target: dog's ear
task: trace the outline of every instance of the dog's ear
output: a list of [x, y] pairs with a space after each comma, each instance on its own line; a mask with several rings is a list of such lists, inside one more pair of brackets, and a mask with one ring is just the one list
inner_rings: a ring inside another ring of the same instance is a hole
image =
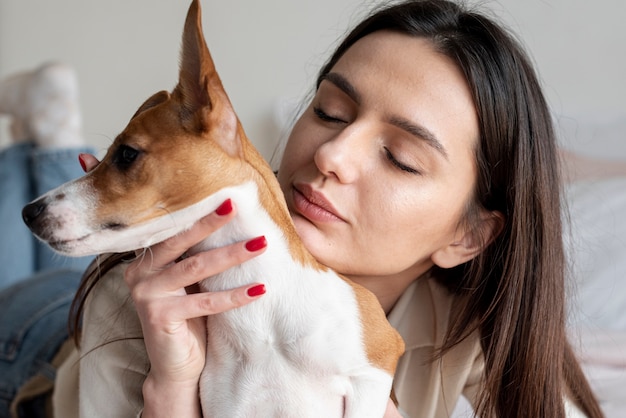
[[241, 138], [239, 134], [239, 121], [224, 89], [205, 41], [202, 28], [201, 10], [199, 0], [193, 0], [190, 6], [185, 23], [184, 29], [179, 78], [179, 82], [173, 93], [181, 104], [181, 117], [183, 125], [195, 133], [201, 134], [211, 132], [210, 137], [218, 143], [230, 156], [238, 156], [242, 154]]
[[167, 101], [170, 97], [170, 93], [166, 91], [161, 91], [156, 93], [150, 97], [142, 104], [131, 118], [131, 120], [147, 110], [156, 106], [161, 103]]

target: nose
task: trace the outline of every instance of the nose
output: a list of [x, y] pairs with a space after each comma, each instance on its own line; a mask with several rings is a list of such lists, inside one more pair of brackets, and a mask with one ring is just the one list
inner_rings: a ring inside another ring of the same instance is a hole
[[351, 183], [355, 182], [366, 165], [366, 161], [368, 142], [368, 133], [364, 127], [360, 127], [355, 125], [351, 125], [343, 130], [335, 136], [319, 146], [314, 155], [314, 161], [320, 172], [327, 177], [332, 177], [342, 183]]
[[22, 211], [22, 216], [23, 220], [27, 226], [31, 229], [35, 226], [38, 218], [45, 209], [45, 204], [40, 200], [31, 203], [25, 206]]

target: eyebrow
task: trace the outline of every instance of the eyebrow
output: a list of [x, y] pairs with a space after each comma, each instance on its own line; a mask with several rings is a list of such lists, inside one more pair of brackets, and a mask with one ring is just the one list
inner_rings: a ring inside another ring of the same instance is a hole
[[[407, 132], [413, 136], [424, 141], [430, 146], [440, 153], [448, 161], [448, 153], [434, 133], [423, 126], [415, 123], [404, 118], [397, 117], [393, 117], [389, 120], [391, 124]], [[350, 82], [343, 76], [337, 73], [329, 72], [321, 77], [319, 83], [325, 80], [329, 81], [341, 90], [357, 103], [361, 103], [361, 96]]]
[[337, 73], [330, 72], [326, 74], [320, 78], [320, 83], [325, 80], [329, 81], [341, 90], [357, 103], [361, 103], [361, 97], [352, 84], [343, 76]]
[[435, 135], [431, 131], [424, 127], [405, 119], [395, 117], [390, 120], [390, 123], [418, 138], [423, 140], [442, 155], [448, 161], [448, 154], [442, 144]]

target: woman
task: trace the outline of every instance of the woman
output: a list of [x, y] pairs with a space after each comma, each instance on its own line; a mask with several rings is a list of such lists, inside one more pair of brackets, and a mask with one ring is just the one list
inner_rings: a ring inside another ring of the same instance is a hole
[[[535, 75], [524, 53], [508, 34], [490, 20], [443, 0], [411, 1], [383, 9], [354, 28], [320, 72], [315, 95], [293, 129], [285, 149], [278, 177], [300, 237], [316, 258], [373, 291], [408, 344], [393, 385], [402, 411], [409, 417], [448, 416], [462, 393], [470, 400], [479, 416], [561, 417], [577, 408], [590, 418], [602, 415], [566, 340], [564, 324], [564, 272], [555, 142], [548, 110]], [[179, 260], [185, 250], [227, 222], [237, 209], [226, 205], [201, 221], [191, 231], [151, 248], [151, 263], [136, 260], [122, 263], [123, 255], [109, 258], [86, 275], [76, 300], [78, 318], [84, 308], [80, 363], [76, 352], [65, 362], [57, 381], [56, 406], [76, 408], [65, 391], [80, 366], [80, 396], [82, 413], [113, 411], [117, 416], [198, 416], [197, 382], [204, 363], [204, 316], [251, 303], [263, 294], [256, 285], [218, 294], [188, 294], [185, 289], [205, 277], [254, 257], [264, 249], [248, 250], [244, 242]], [[98, 163], [93, 157], [83, 157], [88, 170]], [[398, 412], [390, 402], [386, 417], [398, 417]], [[313, 198], [313, 189], [325, 203]]]

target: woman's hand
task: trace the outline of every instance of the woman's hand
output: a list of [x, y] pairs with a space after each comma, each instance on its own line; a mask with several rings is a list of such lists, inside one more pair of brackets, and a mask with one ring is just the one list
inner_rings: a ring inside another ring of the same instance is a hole
[[211, 293], [193, 293], [189, 290], [202, 280], [261, 254], [265, 247], [264, 237], [196, 254], [188, 258], [179, 259], [186, 251], [232, 219], [235, 209], [228, 199], [216, 211], [197, 222], [192, 229], [156, 245], [145, 251], [126, 269], [125, 280], [130, 289], [142, 326], [146, 349], [150, 360], [151, 368], [144, 385], [144, 416], [192, 416], [199, 413], [198, 382], [205, 362], [206, 348], [206, 316], [242, 306], [264, 294], [263, 284], [253, 284], [227, 291]]

